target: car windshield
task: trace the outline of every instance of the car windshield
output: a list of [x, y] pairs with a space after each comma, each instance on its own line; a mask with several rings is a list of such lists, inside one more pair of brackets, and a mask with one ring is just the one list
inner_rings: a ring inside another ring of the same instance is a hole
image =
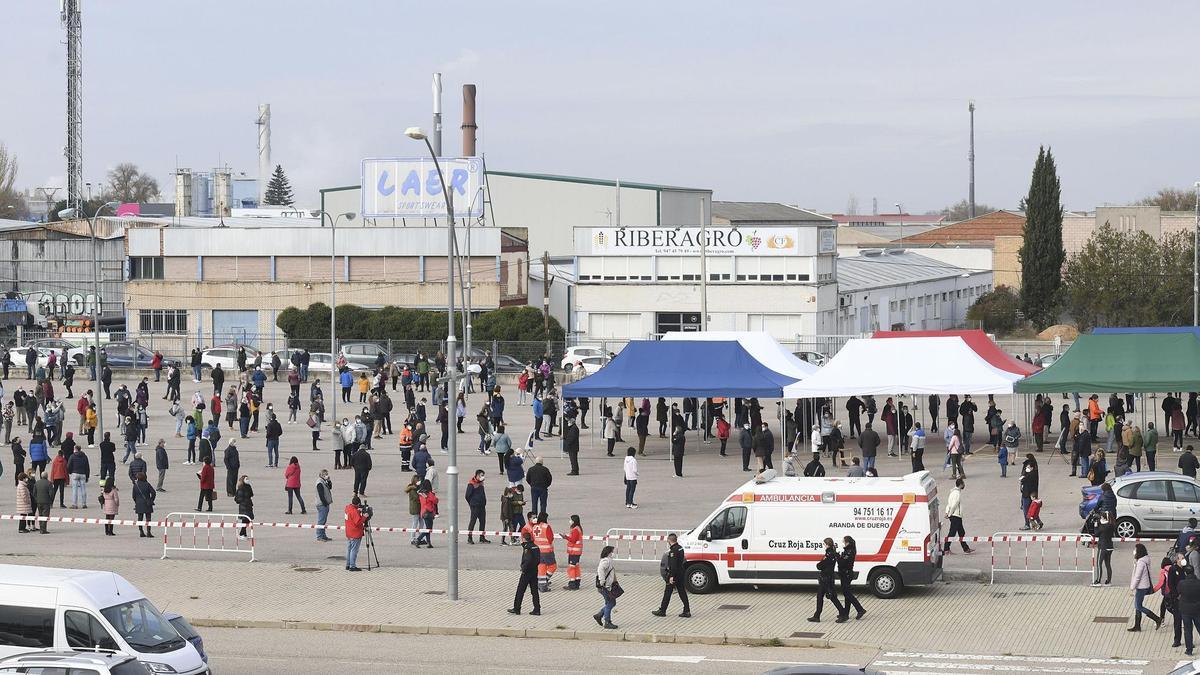
[[141, 599], [135, 601], [115, 606], [102, 610], [103, 615], [129, 645], [139, 652], [150, 653], [161, 653], [175, 650], [183, 646], [185, 642], [174, 628], [147, 599]]

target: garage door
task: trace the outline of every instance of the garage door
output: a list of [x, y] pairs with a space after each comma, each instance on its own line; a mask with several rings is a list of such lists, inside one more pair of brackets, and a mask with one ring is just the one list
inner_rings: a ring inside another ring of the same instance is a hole
[[795, 339], [795, 335], [802, 333], [802, 316], [795, 314], [748, 314], [748, 331], [764, 331], [779, 340], [790, 340]]
[[258, 310], [212, 310], [212, 338], [213, 344], [239, 343], [253, 345], [258, 344]]

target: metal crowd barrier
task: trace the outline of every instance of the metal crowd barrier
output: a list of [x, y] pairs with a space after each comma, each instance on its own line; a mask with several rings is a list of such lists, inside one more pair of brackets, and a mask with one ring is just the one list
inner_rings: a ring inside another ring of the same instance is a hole
[[667, 552], [666, 536], [672, 533], [680, 534], [689, 531], [685, 529], [670, 530], [664, 529], [647, 529], [613, 528], [608, 530], [605, 539], [606, 545], [614, 546], [614, 560], [629, 562], [660, 562], [662, 555]]
[[[168, 551], [193, 551], [227, 553], [242, 555], [249, 554], [249, 562], [255, 562], [255, 552], [254, 523], [237, 514], [232, 514], [205, 512], [172, 512], [167, 515], [163, 522], [163, 559], [168, 558]], [[246, 540], [239, 539], [238, 532], [244, 523], [247, 531]]]
[[991, 549], [991, 583], [995, 583], [997, 573], [1021, 572], [1092, 575], [1095, 563], [1094, 536], [1074, 533], [1033, 534], [1028, 532], [998, 532], [988, 538]]

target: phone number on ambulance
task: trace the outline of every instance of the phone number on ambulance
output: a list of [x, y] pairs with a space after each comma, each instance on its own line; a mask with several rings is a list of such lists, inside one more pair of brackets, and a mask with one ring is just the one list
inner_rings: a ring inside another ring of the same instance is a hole
[[854, 507], [853, 512], [854, 516], [885, 516], [889, 517], [894, 515], [896, 511], [896, 507]]

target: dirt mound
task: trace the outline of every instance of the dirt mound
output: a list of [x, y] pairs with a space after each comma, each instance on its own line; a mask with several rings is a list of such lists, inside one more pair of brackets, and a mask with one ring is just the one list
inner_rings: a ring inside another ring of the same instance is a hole
[[1037, 338], [1041, 340], [1053, 340], [1056, 338], [1060, 338], [1065, 341], [1072, 341], [1078, 338], [1079, 334], [1079, 330], [1074, 326], [1063, 324], [1057, 324], [1046, 329], [1037, 335]]

